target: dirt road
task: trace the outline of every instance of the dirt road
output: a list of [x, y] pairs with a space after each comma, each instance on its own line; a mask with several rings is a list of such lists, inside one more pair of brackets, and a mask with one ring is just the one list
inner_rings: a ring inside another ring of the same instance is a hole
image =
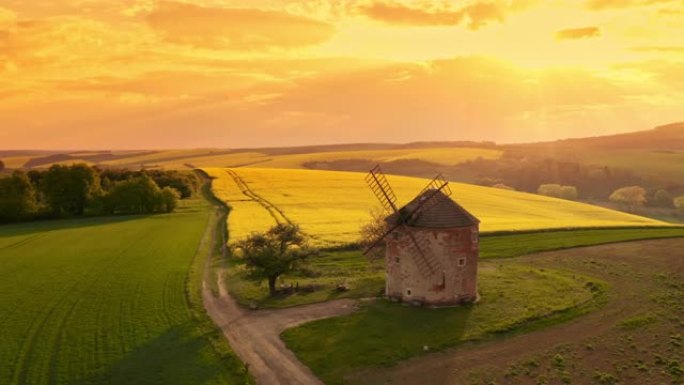
[[482, 343], [466, 345], [461, 347], [408, 360], [390, 368], [365, 370], [348, 376], [350, 383], [367, 384], [431, 384], [438, 385], [457, 384], [464, 381], [464, 375], [475, 368], [484, 371], [503, 368], [521, 356], [543, 351], [558, 344], [587, 340], [604, 334], [615, 328], [616, 323], [647, 308], [651, 302], [650, 295], [653, 285], [652, 275], [665, 272], [684, 277], [684, 239], [636, 242], [590, 247], [543, 253], [515, 259], [519, 262], [527, 262], [532, 265], [565, 268], [601, 278], [611, 284], [607, 296], [608, 303], [598, 310], [567, 323], [529, 333]]
[[348, 314], [355, 310], [354, 300], [345, 299], [284, 309], [254, 311], [241, 308], [227, 292], [220, 277], [218, 284], [220, 292], [218, 297], [214, 295], [205, 280], [203, 290], [203, 300], [205, 308], [212, 319], [222, 330], [232, 348], [243, 361], [248, 364], [249, 371], [259, 384], [268, 385], [304, 385], [323, 384], [305, 365], [300, 362], [279, 337], [280, 333], [287, 328], [318, 319]]

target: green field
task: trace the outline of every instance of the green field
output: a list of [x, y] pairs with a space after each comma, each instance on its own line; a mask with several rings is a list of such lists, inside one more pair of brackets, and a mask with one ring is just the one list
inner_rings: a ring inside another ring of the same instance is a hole
[[503, 258], [519, 256], [538, 252], [593, 245], [648, 239], [659, 239], [679, 237], [684, 237], [684, 227], [672, 227], [668, 228], [629, 228], [570, 230], [562, 231], [548, 231], [525, 233], [495, 234], [481, 236], [480, 253], [480, 258]]
[[36, 222], [0, 227], [0, 331], [0, 377], [2, 384], [242, 384], [247, 381], [240, 363], [204, 314], [198, 299], [201, 267], [210, 242], [202, 242], [210, 215], [209, 205], [205, 201], [197, 199], [186, 203], [174, 214], [137, 217], [100, 218]]
[[[333, 299], [375, 297], [384, 291], [384, 267], [382, 259], [368, 259], [358, 250], [330, 250], [311, 258], [304, 270], [287, 274], [280, 278], [280, 283], [304, 286], [315, 286], [317, 290], [310, 292], [301, 291], [290, 295], [269, 297], [265, 282], [250, 281], [245, 265], [238, 259], [231, 259], [227, 271], [226, 285], [238, 302], [245, 306], [256, 303], [260, 306], [278, 308], [325, 301]], [[494, 234], [482, 236], [480, 240], [480, 257], [484, 259], [509, 258], [539, 252], [636, 240], [684, 237], [684, 227], [677, 228], [628, 228], [546, 231], [526, 233]], [[343, 282], [351, 289], [345, 292], [338, 292], [335, 287]]]
[[364, 305], [360, 311], [352, 315], [315, 321], [284, 332], [282, 337], [299, 358], [311, 368], [326, 384], [342, 384], [343, 375], [357, 369], [372, 366], [384, 366], [421, 354], [428, 350], [438, 350], [457, 345], [465, 341], [474, 340], [518, 328], [533, 321], [556, 315], [566, 317], [581, 312], [584, 306], [589, 306], [601, 294], [600, 283], [580, 275], [516, 264], [482, 263], [479, 270], [479, 290], [483, 300], [475, 306], [434, 309], [414, 308], [381, 301]]

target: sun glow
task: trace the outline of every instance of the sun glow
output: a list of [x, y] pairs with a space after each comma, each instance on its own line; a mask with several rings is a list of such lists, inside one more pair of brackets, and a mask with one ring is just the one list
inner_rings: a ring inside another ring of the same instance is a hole
[[644, 129], [680, 119], [684, 95], [684, 46], [679, 38], [684, 32], [684, 9], [681, 2], [533, 0], [462, 1], [366, 0], [312, 2], [263, 0], [246, 3], [231, 0], [194, 2], [134, 0], [114, 3], [101, 0], [82, 2], [6, 2], [0, 6], [0, 148], [150, 148], [262, 146], [364, 141], [469, 140], [526, 141]]

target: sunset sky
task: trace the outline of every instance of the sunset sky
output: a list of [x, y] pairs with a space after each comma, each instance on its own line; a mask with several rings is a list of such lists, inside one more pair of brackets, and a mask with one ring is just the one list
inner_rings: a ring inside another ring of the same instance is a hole
[[0, 149], [118, 149], [271, 146], [349, 142], [396, 142], [446, 140], [488, 140], [514, 142], [597, 135], [646, 129], [684, 119], [684, 0], [404, 0], [245, 0], [163, 1], [135, 0], [0, 0]]

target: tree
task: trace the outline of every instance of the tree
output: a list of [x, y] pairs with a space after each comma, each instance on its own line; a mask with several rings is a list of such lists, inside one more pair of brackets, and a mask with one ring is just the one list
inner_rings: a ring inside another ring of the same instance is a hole
[[680, 214], [684, 214], [684, 194], [683, 196], [679, 196], [674, 199], [674, 205]]
[[673, 197], [668, 191], [661, 189], [655, 193], [653, 201], [653, 204], [657, 206], [671, 208], [673, 205]]
[[1, 159], [0, 162], [0, 172], [4, 171], [5, 167], [5, 165], [3, 161]]
[[17, 170], [13, 172], [11, 177], [0, 178], [0, 221], [9, 221], [25, 219], [36, 212], [36, 204], [35, 191], [28, 177], [21, 171]]
[[47, 204], [53, 213], [60, 215], [66, 214], [73, 215], [83, 215], [88, 204], [98, 192], [100, 188], [99, 177], [94, 169], [84, 164], [76, 164], [71, 166], [53, 165], [42, 175], [40, 183], [40, 189], [44, 196]]
[[609, 200], [611, 201], [627, 207], [629, 209], [633, 209], [639, 206], [642, 206], [646, 201], [646, 193], [645, 189], [639, 186], [626, 186], [628, 187], [623, 187], [616, 190], [610, 195]]
[[177, 201], [181, 198], [181, 194], [174, 188], [166, 186], [160, 192], [161, 196], [161, 200], [163, 204], [163, 211], [167, 213], [173, 212], [177, 206]]
[[175, 207], [175, 200], [171, 204], [172, 196], [170, 191], [164, 194], [150, 177], [143, 175], [143, 176], [121, 181], [115, 183], [108, 194], [104, 196], [104, 200], [103, 207], [106, 212], [112, 214], [143, 214], [163, 212], [171, 212]]
[[538, 194], [546, 196], [564, 199], [571, 200], [576, 200], [578, 197], [578, 192], [576, 186], [566, 186], [558, 184], [541, 184], [537, 190]]
[[[366, 250], [376, 242], [389, 230], [387, 222], [385, 221], [386, 213], [381, 209], [377, 208], [370, 211], [370, 220], [360, 228], [360, 238], [359, 243], [362, 249]], [[378, 247], [374, 247], [367, 256], [377, 259], [383, 257], [382, 248]]]
[[578, 197], [578, 192], [576, 187], [574, 186], [562, 186], [560, 192], [560, 198], [568, 200], [576, 200]]
[[502, 183], [498, 183], [491, 186], [494, 188], [496, 188], [506, 190], [515, 191], [515, 188], [512, 187]]
[[541, 195], [552, 197], [560, 198], [561, 194], [562, 186], [558, 184], [543, 184], [539, 186], [538, 190], [538, 194]]
[[268, 279], [269, 292], [271, 296], [276, 295], [276, 281], [281, 275], [294, 270], [305, 260], [317, 251], [309, 247], [306, 238], [297, 225], [289, 224], [277, 224], [264, 233], [254, 233], [245, 239], [238, 242], [234, 247], [245, 261], [252, 278], [260, 280]]

